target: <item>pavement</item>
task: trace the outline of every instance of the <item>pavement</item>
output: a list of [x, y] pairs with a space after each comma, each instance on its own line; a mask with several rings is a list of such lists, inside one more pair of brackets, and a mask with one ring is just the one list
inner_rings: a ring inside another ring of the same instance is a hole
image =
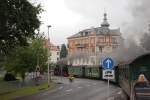
[[73, 82], [69, 82], [68, 78], [60, 77], [53, 77], [55, 83], [57, 84], [55, 88], [51, 90], [45, 90], [39, 93], [30, 96], [20, 97], [15, 99], [18, 100], [126, 100], [122, 91], [119, 87], [112, 85], [110, 85], [109, 90], [109, 99], [108, 97], [108, 93], [107, 88], [108, 90], [107, 84], [108, 83], [103, 81], [97, 80], [83, 79], [75, 78]]

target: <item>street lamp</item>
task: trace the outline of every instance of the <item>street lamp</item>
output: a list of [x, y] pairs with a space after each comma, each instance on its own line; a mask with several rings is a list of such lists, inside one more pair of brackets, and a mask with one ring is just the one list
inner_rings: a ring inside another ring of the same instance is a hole
[[[51, 75], [49, 71], [51, 69], [49, 68], [49, 61], [50, 59], [49, 59], [49, 50], [48, 50], [48, 87], [49, 87], [49, 84], [51, 79], [50, 74]], [[49, 29], [51, 27], [51, 25], [46, 26], [48, 27], [48, 42], [50, 46]], [[50, 48], [49, 48], [50, 49]]]

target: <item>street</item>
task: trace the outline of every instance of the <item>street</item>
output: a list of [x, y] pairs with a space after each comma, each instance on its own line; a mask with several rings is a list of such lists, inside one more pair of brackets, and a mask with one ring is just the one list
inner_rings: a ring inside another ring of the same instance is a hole
[[[74, 82], [70, 83], [67, 78], [63, 78], [61, 79], [59, 78], [56, 82], [63, 82], [63, 84], [57, 84], [55, 88], [51, 90], [47, 90], [37, 94], [30, 96], [17, 98], [16, 100], [106, 100], [107, 98], [107, 82], [102, 81], [98, 80], [82, 79], [75, 78]], [[121, 89], [115, 86], [111, 85], [110, 84], [110, 89], [109, 93], [110, 95], [110, 99], [108, 100], [112, 100], [112, 95], [118, 94], [122, 95], [121, 93]]]

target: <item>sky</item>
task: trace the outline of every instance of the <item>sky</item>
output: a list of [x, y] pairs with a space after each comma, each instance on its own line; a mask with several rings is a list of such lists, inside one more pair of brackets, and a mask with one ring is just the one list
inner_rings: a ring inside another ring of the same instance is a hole
[[138, 39], [141, 33], [142, 35], [147, 28], [148, 23], [150, 16], [150, 10], [148, 10], [150, 2], [150, 0], [33, 0], [41, 4], [44, 11], [40, 16], [41, 16], [40, 20], [42, 21], [42, 26], [41, 24], [40, 31], [43, 32], [47, 37], [47, 29], [48, 31], [47, 25], [51, 25], [50, 32], [50, 40], [55, 44], [59, 45], [65, 43], [67, 43], [67, 37], [68, 37], [84, 29], [94, 27], [99, 27], [103, 20], [103, 16], [104, 12], [106, 12], [108, 16], [107, 16], [109, 24], [110, 24], [110, 28], [120, 28], [122, 34], [125, 39], [127, 38], [134, 37], [134, 39]]

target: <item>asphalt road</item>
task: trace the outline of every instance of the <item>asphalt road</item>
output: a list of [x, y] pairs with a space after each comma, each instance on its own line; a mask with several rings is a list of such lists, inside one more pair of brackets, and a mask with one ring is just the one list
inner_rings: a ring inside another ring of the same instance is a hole
[[[107, 82], [102, 81], [98, 80], [82, 79], [75, 79], [71, 84], [67, 78], [62, 78], [64, 79], [59, 79], [55, 82], [57, 83], [59, 81], [63, 82], [63, 84], [57, 84], [56, 88], [55, 88], [51, 90], [47, 90], [37, 94], [29, 96], [18, 98], [16, 99], [19, 100], [106, 100], [107, 98]], [[121, 95], [121, 89], [111, 84], [109, 89], [110, 99], [108, 100], [115, 100], [111, 97], [116, 94], [120, 94]]]

